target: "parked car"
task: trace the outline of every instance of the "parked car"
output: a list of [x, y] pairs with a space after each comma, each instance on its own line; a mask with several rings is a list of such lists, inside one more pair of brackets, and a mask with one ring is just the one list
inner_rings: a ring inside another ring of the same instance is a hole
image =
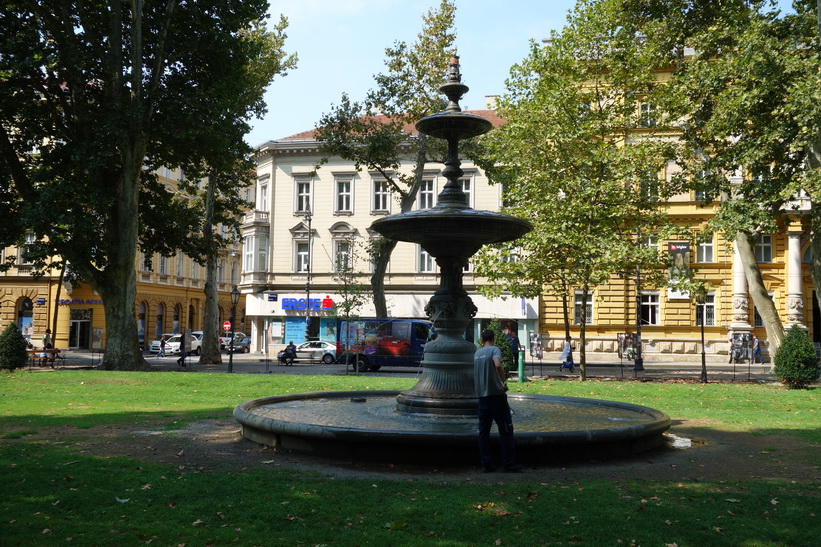
[[[230, 336], [219, 336], [220, 344], [220, 349], [225, 350], [229, 346], [231, 338]], [[240, 332], [235, 332], [234, 335], [235, 345], [237, 340], [240, 340], [247, 337], [246, 333]]]
[[[336, 362], [336, 344], [331, 342], [323, 341], [309, 341], [298, 345], [296, 350], [297, 360], [309, 360], [313, 362], [322, 362], [328, 364]], [[280, 359], [284, 349], [278, 353], [277, 358]]]
[[[242, 337], [235, 337], [233, 343], [233, 353], [250, 353], [250, 345], [251, 341], [250, 338], [244, 336]], [[231, 352], [231, 343], [225, 346], [225, 351], [229, 353]]]
[[[175, 333], [164, 333], [155, 340], [152, 341], [149, 350], [152, 353], [159, 353], [160, 347], [160, 338], [165, 337], [167, 343], [169, 339], [175, 335]], [[167, 345], [166, 347], [166, 353], [169, 353]]]
[[[190, 336], [190, 354], [199, 355], [201, 350], [203, 331], [193, 331]], [[167, 354], [180, 354], [180, 344], [182, 340], [182, 334], [176, 334], [167, 340], [166, 351]]]

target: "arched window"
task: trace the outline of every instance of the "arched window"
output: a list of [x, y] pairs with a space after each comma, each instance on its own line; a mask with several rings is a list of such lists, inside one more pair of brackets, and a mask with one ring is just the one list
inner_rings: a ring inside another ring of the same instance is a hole
[[[33, 334], [33, 303], [31, 299], [26, 296], [19, 301], [17, 308], [17, 324], [18, 328], [26, 340], [30, 341]], [[44, 333], [45, 328], [43, 330]]]

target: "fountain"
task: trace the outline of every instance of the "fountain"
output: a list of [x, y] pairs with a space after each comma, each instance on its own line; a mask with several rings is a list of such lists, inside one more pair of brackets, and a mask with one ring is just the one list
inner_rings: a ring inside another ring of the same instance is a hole
[[[459, 141], [483, 134], [492, 129], [489, 120], [460, 110], [459, 101], [468, 88], [462, 82], [456, 55], [449, 61], [447, 82], [439, 88], [450, 100], [445, 110], [418, 120], [416, 127], [421, 133], [447, 141], [448, 150], [443, 173], [447, 181], [434, 208], [391, 215], [375, 221], [371, 227], [386, 238], [420, 244], [439, 264], [440, 286], [424, 309], [439, 336], [425, 346], [421, 378], [411, 389], [400, 392], [375, 391], [296, 394], [258, 399], [241, 404], [233, 411], [246, 438], [271, 446], [357, 460], [400, 461], [441, 465], [449, 460], [463, 463], [477, 461], [477, 401], [473, 384], [473, 355], [476, 346], [464, 339], [465, 328], [477, 310], [463, 286], [463, 271], [469, 260], [483, 245], [515, 240], [533, 229], [528, 221], [500, 213], [470, 209], [458, 179], [463, 175], [458, 154]], [[671, 422], [665, 414], [650, 408], [599, 400], [517, 394], [508, 395], [513, 412], [518, 459], [523, 462], [541, 462], [570, 458], [633, 454], [659, 445]]]

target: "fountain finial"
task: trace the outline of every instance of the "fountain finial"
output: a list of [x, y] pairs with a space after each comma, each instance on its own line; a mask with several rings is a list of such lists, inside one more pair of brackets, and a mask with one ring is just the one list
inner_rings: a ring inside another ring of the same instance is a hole
[[459, 56], [455, 54], [450, 57], [448, 64], [447, 82], [440, 86], [440, 91], [448, 97], [449, 103], [444, 112], [461, 112], [461, 108], [458, 103], [461, 98], [469, 89], [467, 86], [461, 83], [461, 78]]

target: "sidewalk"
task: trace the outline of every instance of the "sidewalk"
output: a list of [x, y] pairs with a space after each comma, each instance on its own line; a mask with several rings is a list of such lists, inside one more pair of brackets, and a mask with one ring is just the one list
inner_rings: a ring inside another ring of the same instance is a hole
[[[701, 355], [680, 356], [677, 360], [658, 360], [650, 358], [644, 361], [644, 371], [636, 371], [633, 361], [619, 360], [616, 355], [591, 355], [587, 363], [587, 378], [636, 379], [684, 378], [688, 379], [701, 378]], [[314, 364], [299, 361], [292, 366], [280, 366], [275, 359], [267, 359], [258, 353], [235, 354], [233, 358], [233, 372], [239, 374], [346, 375], [345, 366], [341, 364]], [[714, 359], [706, 361], [707, 381], [713, 380], [766, 383], [775, 382], [770, 362], [764, 365], [744, 363], [730, 364]], [[198, 356], [188, 356], [186, 369], [176, 364], [178, 355], [161, 358], [145, 352], [146, 361], [157, 371], [228, 373], [229, 356], [222, 353], [222, 364], [200, 365]], [[526, 361], [524, 375], [526, 379], [567, 379], [580, 376], [578, 361], [573, 372], [559, 370], [558, 352], [545, 353], [542, 360]], [[102, 359], [101, 353], [84, 350], [65, 351], [66, 358], [65, 363], [58, 365], [57, 369], [93, 369], [99, 366]], [[364, 376], [412, 377], [421, 375], [422, 368], [404, 367], [391, 368], [385, 366], [378, 372], [358, 373]], [[511, 381], [518, 381], [518, 369], [511, 372]], [[48, 367], [34, 367], [30, 370], [52, 370]], [[346, 374], [352, 375], [357, 374], [350, 368]]]

